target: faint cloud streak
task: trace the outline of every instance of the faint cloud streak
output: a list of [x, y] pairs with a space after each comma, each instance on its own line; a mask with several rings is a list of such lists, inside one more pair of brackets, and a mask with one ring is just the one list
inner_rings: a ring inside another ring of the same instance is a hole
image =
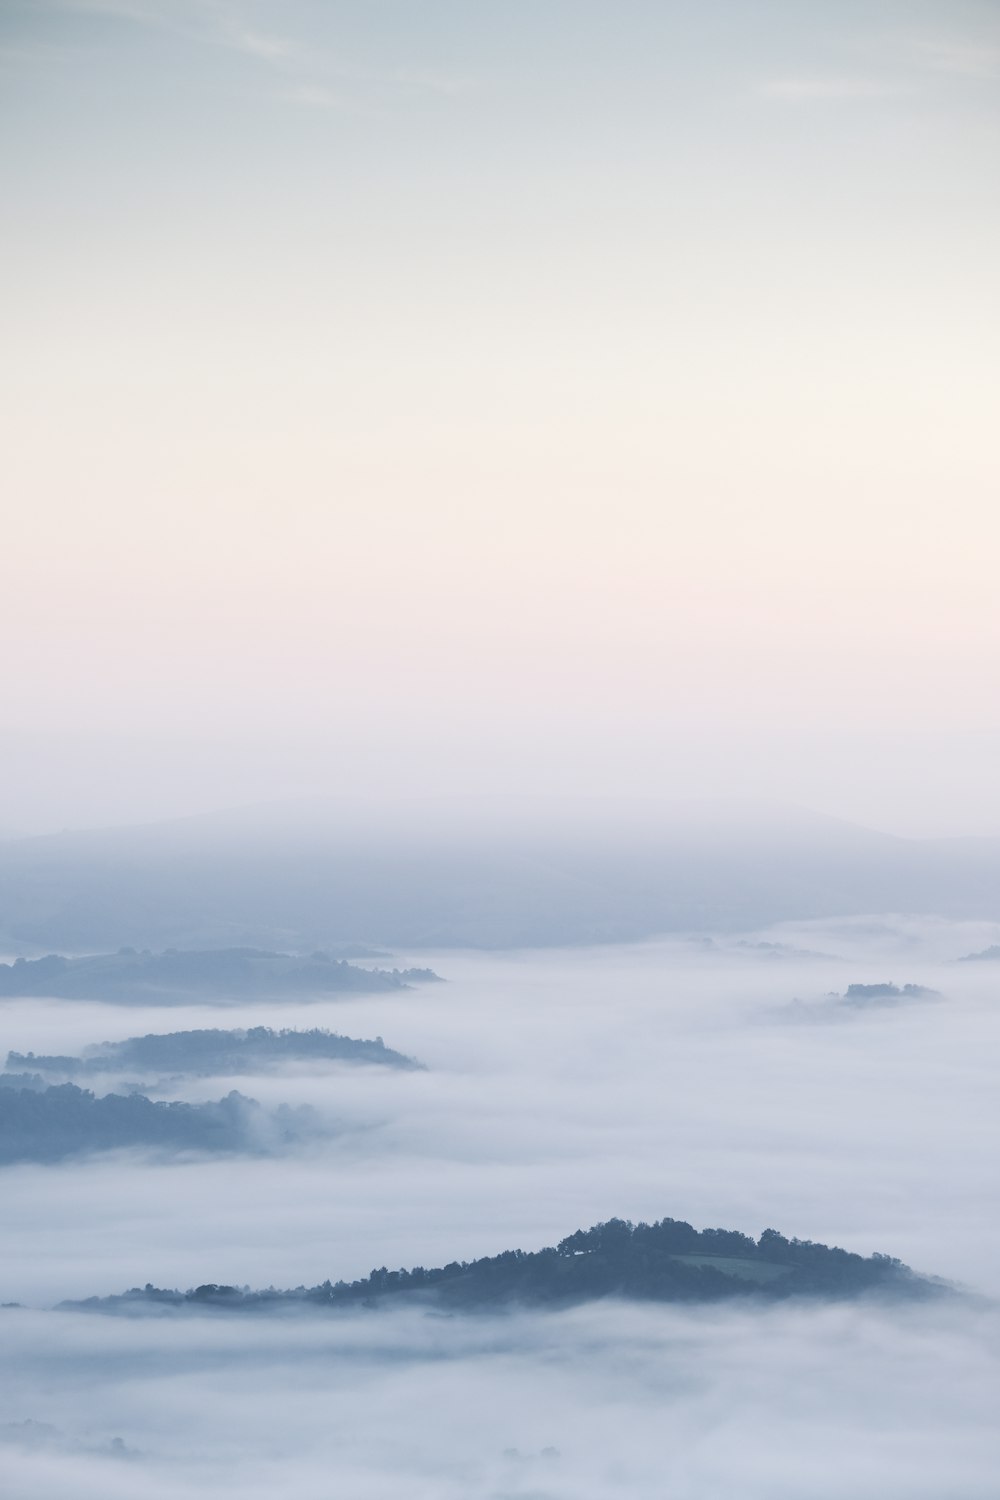
[[[169, 33], [196, 44], [222, 48], [255, 61], [292, 80], [292, 85], [277, 96], [290, 103], [317, 109], [358, 109], [361, 103], [332, 86], [335, 82], [353, 88], [418, 92], [452, 100], [466, 96], [478, 86], [474, 80], [415, 70], [372, 70], [345, 66], [318, 48], [309, 48], [292, 37], [256, 28], [248, 23], [247, 7], [238, 0], [225, 3], [219, 0], [154, 0], [49, 0], [52, 10], [104, 17]], [[280, 13], [287, 19], [287, 9]]]
[[796, 103], [829, 102], [864, 99], [883, 99], [897, 96], [900, 91], [897, 86], [882, 80], [863, 77], [806, 75], [767, 80], [760, 85], [758, 91], [763, 97]]
[[1000, 46], [987, 43], [938, 40], [927, 40], [916, 43], [915, 49], [925, 67], [933, 71], [971, 79], [990, 80], [1000, 75]]

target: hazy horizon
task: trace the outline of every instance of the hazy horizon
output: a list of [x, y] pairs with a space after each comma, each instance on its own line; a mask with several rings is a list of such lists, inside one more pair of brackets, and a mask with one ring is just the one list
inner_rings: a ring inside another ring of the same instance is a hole
[[[464, 827], [469, 838], [515, 838], [536, 829], [599, 835], [617, 832], [624, 838], [689, 831], [720, 834], [727, 829], [736, 837], [799, 830], [803, 837], [838, 828], [908, 843], [1000, 838], [1000, 831], [973, 819], [967, 826], [888, 826], [782, 798], [705, 795], [539, 791], [506, 791], [495, 788], [345, 791], [296, 789], [269, 796], [211, 798], [204, 781], [192, 799], [153, 798], [125, 804], [93, 799], [91, 792], [60, 805], [47, 785], [37, 810], [38, 822], [0, 827], [0, 840], [23, 841], [60, 835], [123, 834], [177, 827], [204, 828], [207, 838], [242, 828], [291, 837], [305, 833], [358, 836], [367, 830], [379, 838], [394, 831], [404, 837], [436, 831], [444, 836]], [[16, 810], [24, 817], [29, 805], [19, 797]]]

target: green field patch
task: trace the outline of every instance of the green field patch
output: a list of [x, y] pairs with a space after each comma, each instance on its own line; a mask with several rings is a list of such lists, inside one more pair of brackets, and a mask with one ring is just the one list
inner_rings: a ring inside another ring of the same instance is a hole
[[686, 1264], [713, 1268], [724, 1274], [740, 1279], [764, 1284], [775, 1281], [786, 1275], [792, 1270], [791, 1266], [767, 1262], [708, 1254], [676, 1254], [672, 1258]]

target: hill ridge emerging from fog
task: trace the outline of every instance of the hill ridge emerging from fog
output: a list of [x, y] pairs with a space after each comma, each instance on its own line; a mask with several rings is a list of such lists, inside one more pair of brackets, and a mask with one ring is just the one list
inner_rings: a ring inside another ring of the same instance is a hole
[[53, 953], [34, 960], [17, 959], [11, 964], [0, 964], [0, 997], [48, 996], [65, 999], [96, 999], [122, 1003], [146, 999], [150, 990], [158, 995], [188, 996], [206, 993], [218, 996], [274, 995], [289, 989], [297, 994], [399, 990], [413, 983], [439, 979], [430, 969], [366, 969], [317, 951], [307, 958], [248, 947], [153, 952], [125, 947], [114, 953], [73, 958]]
[[680, 809], [651, 800], [594, 803], [459, 799], [397, 809], [365, 803], [269, 807], [132, 828], [50, 835], [0, 844], [0, 941], [12, 950], [115, 946], [205, 948], [239, 945], [299, 949], [360, 944], [380, 949], [544, 947], [630, 941], [678, 931], [750, 931], [778, 921], [838, 918], [878, 911], [989, 919], [1000, 909], [1000, 839], [906, 839], [790, 808], [718, 804]]
[[83, 1077], [96, 1077], [132, 1069], [150, 1069], [194, 1076], [230, 1075], [265, 1071], [292, 1062], [340, 1061], [356, 1064], [371, 1064], [406, 1070], [423, 1070], [423, 1065], [406, 1055], [387, 1047], [382, 1038], [356, 1039], [333, 1033], [325, 1028], [299, 1029], [256, 1026], [250, 1028], [189, 1030], [167, 1033], [157, 1033], [91, 1045], [79, 1056], [8, 1052], [7, 1072], [41, 1074], [71, 1080]]
[[158, 1153], [165, 1158], [183, 1153], [265, 1155], [285, 1150], [328, 1133], [313, 1108], [279, 1105], [271, 1110], [234, 1090], [220, 1100], [196, 1103], [180, 1100], [152, 1100], [140, 1091], [98, 1095], [71, 1082], [51, 1086], [38, 1074], [0, 1075], [0, 1167], [26, 1162], [53, 1163], [121, 1149]]
[[415, 1302], [456, 1311], [501, 1310], [517, 1305], [561, 1307], [611, 1297], [650, 1301], [711, 1302], [749, 1296], [775, 1301], [798, 1297], [842, 1299], [874, 1294], [908, 1298], [930, 1296], [943, 1290], [943, 1284], [920, 1276], [894, 1258], [879, 1254], [865, 1257], [839, 1248], [793, 1239], [767, 1228], [756, 1241], [741, 1232], [716, 1229], [696, 1230], [686, 1222], [668, 1218], [649, 1224], [612, 1219], [536, 1252], [509, 1250], [493, 1256], [432, 1269], [374, 1269], [367, 1278], [283, 1291], [258, 1291], [211, 1283], [183, 1292], [146, 1285], [121, 1294], [60, 1303], [61, 1308], [113, 1313], [220, 1309], [235, 1313], [273, 1309], [399, 1306]]

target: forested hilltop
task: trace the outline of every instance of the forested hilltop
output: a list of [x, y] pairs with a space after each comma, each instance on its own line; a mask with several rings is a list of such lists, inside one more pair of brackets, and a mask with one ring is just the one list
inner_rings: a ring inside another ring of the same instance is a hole
[[183, 1292], [146, 1286], [115, 1296], [63, 1303], [62, 1307], [107, 1312], [214, 1309], [247, 1312], [277, 1308], [329, 1308], [427, 1303], [456, 1311], [501, 1310], [517, 1305], [563, 1307], [608, 1297], [669, 1302], [711, 1302], [749, 1296], [779, 1301], [790, 1297], [849, 1298], [871, 1293], [910, 1298], [940, 1293], [942, 1285], [916, 1274], [898, 1260], [881, 1254], [865, 1257], [837, 1248], [786, 1237], [769, 1228], [756, 1240], [738, 1231], [707, 1229], [699, 1232], [687, 1223], [667, 1218], [649, 1225], [615, 1219], [573, 1234], [555, 1246], [532, 1252], [511, 1250], [467, 1263], [453, 1262], [441, 1268], [391, 1271], [384, 1267], [373, 1270], [366, 1279], [284, 1291], [255, 1291], [211, 1283]]
[[166, 950], [160, 953], [123, 948], [116, 953], [74, 958], [53, 954], [34, 960], [17, 959], [11, 964], [0, 964], [0, 997], [41, 995], [67, 999], [99, 999], [123, 1004], [147, 999], [151, 991], [161, 995], [211, 994], [214, 998], [278, 995], [291, 991], [298, 995], [397, 990], [415, 983], [436, 981], [440, 977], [428, 969], [366, 969], [318, 951], [307, 958], [250, 948], [234, 948], [193, 951]]
[[318, 1027], [307, 1030], [278, 1029], [259, 1026], [246, 1029], [201, 1029], [134, 1037], [118, 1042], [104, 1042], [87, 1048], [82, 1056], [8, 1052], [7, 1067], [11, 1071], [67, 1080], [90, 1078], [132, 1070], [149, 1070], [194, 1076], [252, 1074], [275, 1069], [285, 1063], [332, 1060], [413, 1070], [423, 1066], [415, 1060], [386, 1046], [382, 1038], [354, 1039]]
[[306, 1106], [267, 1108], [234, 1090], [218, 1101], [191, 1103], [184, 1101], [154, 1101], [139, 1092], [105, 1094], [102, 1098], [69, 1082], [48, 1087], [40, 1075], [0, 1075], [0, 1166], [21, 1162], [54, 1162], [94, 1152], [135, 1149], [171, 1154], [187, 1152], [265, 1154], [281, 1151], [324, 1132], [318, 1116]]

